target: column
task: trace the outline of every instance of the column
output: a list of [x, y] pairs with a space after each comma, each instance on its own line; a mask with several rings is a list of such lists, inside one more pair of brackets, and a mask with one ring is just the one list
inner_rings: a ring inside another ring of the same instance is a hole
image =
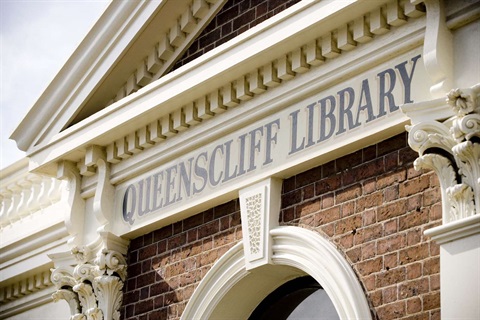
[[407, 127], [409, 134], [409, 145], [420, 154], [414, 163], [416, 169], [431, 169], [437, 174], [440, 181], [442, 200], [442, 225], [428, 230], [424, 233], [440, 244], [441, 315], [443, 319], [480, 319], [480, 97], [480, 83], [468, 89], [453, 89], [446, 98], [403, 106], [402, 109], [411, 120], [412, 125]]

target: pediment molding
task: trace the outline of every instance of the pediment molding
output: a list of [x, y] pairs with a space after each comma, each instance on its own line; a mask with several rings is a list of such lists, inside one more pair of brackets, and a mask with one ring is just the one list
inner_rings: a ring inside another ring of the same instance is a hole
[[[414, 18], [424, 16], [423, 5], [413, 5], [408, 2], [388, 1], [382, 3], [345, 4], [341, 7], [320, 3], [301, 2], [297, 4], [201, 57], [104, 109], [94, 115], [54, 136], [50, 142], [33, 149], [29, 155], [37, 158], [32, 164], [32, 169], [55, 174], [55, 160], [63, 159], [80, 162], [87, 146], [93, 144], [106, 147], [109, 163], [116, 164], [171, 138], [207, 119], [225, 112], [279, 85], [311, 70], [322, 70], [321, 64], [331, 66], [328, 62], [360, 48], [366, 50], [365, 44]], [[421, 45], [423, 21], [408, 29], [415, 47]], [[325, 67], [326, 80], [335, 81], [331, 68]], [[363, 60], [359, 70], [372, 62]], [[339, 11], [343, 12], [342, 21], [335, 15]], [[385, 47], [387, 41], [382, 44], [375, 42], [377, 46]], [[269, 37], [274, 37], [279, 41], [268, 41]], [[397, 32], [397, 37], [409, 37]], [[128, 135], [118, 134], [129, 130]], [[329, 30], [320, 34], [317, 30]], [[63, 143], [61, 149], [56, 147]]]
[[221, 8], [226, 0], [164, 0], [160, 1], [113, 1], [95, 25], [26, 116], [11, 136], [17, 143], [18, 148], [29, 153], [46, 146], [67, 128], [100, 111], [113, 102], [118, 101], [165, 74], [188, 47], [189, 45]]
[[[391, 1], [324, 33], [298, 46], [294, 50], [278, 53], [276, 58], [269, 61], [230, 81], [225, 81], [223, 85], [182, 105], [174, 106], [171, 111], [141, 127], [113, 141], [106, 146], [107, 161], [112, 164], [117, 164], [175, 137], [182, 132], [189, 130], [205, 121], [227, 112], [299, 76], [334, 60], [379, 36], [386, 34], [394, 28], [406, 24], [408, 19], [422, 17], [425, 13], [423, 6], [402, 2], [402, 8], [398, 1]], [[117, 182], [126, 178], [122, 177], [112, 179]]]

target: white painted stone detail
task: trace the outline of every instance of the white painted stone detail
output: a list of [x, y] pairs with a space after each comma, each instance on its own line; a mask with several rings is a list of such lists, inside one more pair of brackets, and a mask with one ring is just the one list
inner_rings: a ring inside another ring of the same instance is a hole
[[[480, 92], [480, 83], [468, 89], [453, 89], [447, 96], [446, 103], [452, 108], [454, 116], [447, 119], [424, 121], [415, 121], [416, 111], [414, 106], [404, 106], [404, 110], [412, 119], [413, 126], [408, 126], [409, 136], [409, 145], [421, 155], [414, 163], [416, 169], [431, 169], [435, 171], [439, 178], [441, 186], [442, 196], [443, 222], [445, 224], [475, 215], [480, 212], [480, 144], [478, 140], [480, 136], [480, 106], [478, 96]], [[434, 114], [434, 110], [429, 111]]]
[[[62, 300], [66, 300], [70, 307], [71, 319], [120, 320], [120, 309], [123, 295], [122, 290], [126, 276], [126, 263], [125, 256], [128, 242], [108, 233], [102, 233], [102, 243], [97, 248], [85, 247], [75, 247], [69, 253], [55, 254], [50, 256], [58, 266], [52, 270], [51, 280], [58, 290], [52, 296], [55, 302]], [[74, 260], [74, 263], [65, 263], [65, 260]], [[97, 255], [92, 251], [98, 250]], [[119, 251], [109, 248], [121, 249]]]
[[262, 215], [263, 211], [262, 209], [263, 205], [262, 192], [252, 196], [245, 199], [247, 211], [247, 217], [248, 231], [250, 250], [250, 254], [252, 255], [259, 254], [260, 250], [262, 231]]
[[281, 180], [269, 178], [239, 191], [244, 249], [245, 251], [245, 261], [247, 269], [252, 269], [267, 264], [271, 263], [271, 254], [272, 254], [270, 230], [278, 225], [281, 197]]

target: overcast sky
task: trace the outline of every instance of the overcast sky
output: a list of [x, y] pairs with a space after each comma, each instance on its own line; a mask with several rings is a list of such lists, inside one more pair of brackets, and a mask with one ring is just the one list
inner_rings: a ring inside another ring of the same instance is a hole
[[24, 153], [19, 151], [14, 141], [7, 139], [45, 89], [108, 5], [109, 0], [0, 0], [0, 94], [1, 142], [0, 151], [1, 157], [0, 168], [3, 168], [24, 157]]

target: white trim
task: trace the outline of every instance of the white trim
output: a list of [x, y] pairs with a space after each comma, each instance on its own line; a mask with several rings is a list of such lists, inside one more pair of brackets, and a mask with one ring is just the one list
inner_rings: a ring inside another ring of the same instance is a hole
[[[316, 233], [299, 227], [287, 226], [271, 230], [273, 241], [273, 264], [279, 266], [289, 266], [294, 267], [312, 276], [325, 290], [331, 299], [341, 319], [371, 319], [371, 315], [367, 300], [360, 284], [352, 268], [343, 256], [333, 245]], [[243, 244], [239, 242], [217, 261], [200, 283], [186, 307], [181, 319], [209, 319], [224, 296], [250, 274], [245, 268]], [[229, 306], [231, 312], [235, 313], [235, 308], [242, 309], [243, 306], [233, 304]], [[245, 310], [237, 310], [240, 314]]]
[[439, 244], [442, 244], [448, 242], [475, 235], [480, 233], [480, 215], [469, 216], [469, 217], [436, 227], [429, 229], [424, 232], [425, 235], [430, 237]]

